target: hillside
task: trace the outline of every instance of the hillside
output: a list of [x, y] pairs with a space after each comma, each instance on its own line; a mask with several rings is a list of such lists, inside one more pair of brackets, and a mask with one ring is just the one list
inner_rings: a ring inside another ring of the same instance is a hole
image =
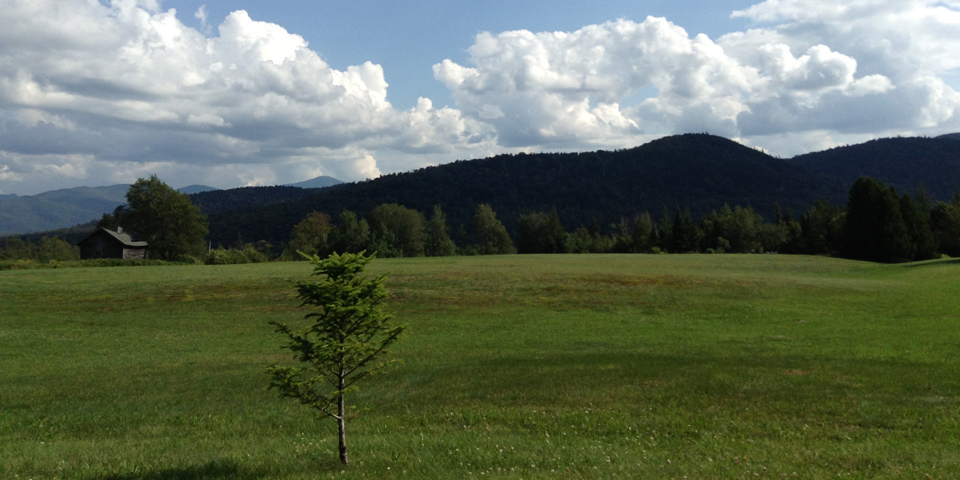
[[207, 191], [196, 193], [190, 195], [191, 202], [200, 208], [202, 212], [207, 214], [253, 208], [298, 200], [316, 194], [316, 189], [287, 186], [253, 186], [222, 190]]
[[177, 189], [177, 191], [181, 193], [192, 194], [204, 192], [209, 191], [214, 191], [219, 190], [218, 188], [200, 184], [194, 184]]
[[574, 153], [501, 155], [486, 159], [456, 162], [405, 173], [386, 175], [370, 181], [328, 187], [308, 197], [277, 205], [246, 210], [224, 211], [210, 215], [211, 241], [226, 245], [238, 242], [265, 239], [275, 243], [285, 242], [292, 227], [311, 211], [322, 211], [334, 216], [346, 208], [363, 216], [378, 204], [397, 203], [425, 212], [437, 204], [441, 205], [448, 217], [451, 234], [456, 235], [459, 226], [468, 227], [474, 210], [479, 203], [489, 203], [511, 232], [519, 215], [555, 207], [563, 223], [569, 228], [596, 222], [607, 225], [646, 211], [658, 216], [663, 208], [689, 207], [695, 214], [708, 212], [726, 203], [752, 206], [762, 213], [770, 215], [777, 201], [785, 208], [804, 210], [822, 196], [838, 203], [845, 197], [845, 191], [830, 180], [727, 139], [703, 134], [688, 134], [664, 138], [629, 150]]
[[0, 202], [0, 235], [45, 231], [83, 223], [98, 219], [105, 213], [110, 212], [117, 206], [125, 202], [125, 195], [130, 185], [114, 185], [101, 187], [81, 187], [51, 191], [36, 195], [7, 198]]
[[794, 157], [790, 163], [835, 180], [848, 189], [860, 176], [869, 176], [893, 186], [900, 192], [914, 193], [921, 183], [935, 200], [948, 200], [960, 186], [960, 142], [948, 135], [936, 138], [923, 138], [919, 137], [879, 139], [856, 145], [840, 147]]
[[300, 182], [283, 185], [285, 186], [298, 187], [307, 189], [310, 188], [322, 188], [345, 183], [340, 180], [329, 176], [320, 176]]

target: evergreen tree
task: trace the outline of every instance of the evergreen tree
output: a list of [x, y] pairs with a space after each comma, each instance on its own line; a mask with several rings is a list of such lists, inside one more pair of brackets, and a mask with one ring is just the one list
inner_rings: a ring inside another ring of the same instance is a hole
[[894, 190], [886, 187], [883, 183], [868, 177], [860, 177], [850, 189], [844, 233], [843, 257], [848, 258], [880, 262], [889, 262], [910, 259], [914, 249], [900, 209], [899, 197]]
[[826, 200], [821, 198], [807, 213], [801, 216], [800, 224], [801, 228], [800, 252], [812, 255], [831, 255], [838, 254], [842, 248], [843, 238], [843, 229], [845, 213], [842, 209], [831, 204]]
[[643, 213], [636, 220], [632, 234], [633, 248], [633, 253], [645, 253], [649, 252], [654, 244], [654, 225], [649, 213]]
[[298, 298], [302, 306], [316, 309], [304, 316], [311, 323], [304, 328], [296, 329], [275, 321], [270, 323], [288, 339], [285, 346], [303, 366], [297, 367], [274, 365], [266, 369], [271, 377], [270, 388], [276, 389], [281, 397], [295, 399], [302, 405], [313, 408], [321, 415], [333, 418], [337, 422], [339, 459], [346, 466], [348, 459], [345, 429], [348, 413], [345, 396], [359, 388], [356, 383], [382, 370], [392, 362], [381, 360], [388, 353], [387, 348], [399, 338], [406, 327], [392, 324], [390, 315], [384, 312], [383, 302], [388, 295], [384, 287], [385, 275], [371, 277], [364, 275], [365, 266], [375, 257], [361, 254], [335, 255], [322, 259], [315, 255], [309, 259], [314, 266], [314, 275], [322, 278], [317, 281], [301, 281], [297, 283]]
[[939, 202], [933, 207], [930, 216], [931, 229], [939, 246], [939, 251], [952, 257], [960, 257], [960, 192], [957, 193], [949, 203]]
[[682, 212], [678, 209], [677, 213], [672, 226], [671, 244], [670, 251], [677, 253], [697, 252], [699, 243], [702, 233], [693, 220], [691, 213], [689, 209], [684, 209]]
[[923, 211], [921, 205], [916, 202], [908, 195], [904, 194], [900, 200], [900, 210], [907, 230], [911, 245], [911, 254], [908, 258], [911, 260], [924, 260], [936, 258], [938, 247], [936, 240], [930, 227], [929, 217], [929, 213]]
[[502, 223], [496, 218], [496, 214], [490, 206], [486, 204], [480, 204], [477, 208], [473, 219], [474, 235], [478, 242], [477, 249], [478, 253], [482, 255], [487, 255], [510, 254], [517, 253], [512, 240]]
[[433, 206], [433, 213], [426, 227], [427, 240], [424, 253], [428, 256], [451, 256], [456, 254], [456, 246], [449, 235], [446, 220], [446, 216], [439, 205]]
[[523, 215], [518, 219], [518, 229], [519, 233], [518, 244], [518, 252], [527, 254], [532, 253], [564, 253], [566, 248], [565, 241], [565, 233], [555, 209], [548, 213], [540, 212]]

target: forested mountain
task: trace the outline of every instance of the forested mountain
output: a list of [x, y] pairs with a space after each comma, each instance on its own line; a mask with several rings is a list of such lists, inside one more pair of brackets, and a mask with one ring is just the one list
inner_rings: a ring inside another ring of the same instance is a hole
[[856, 145], [840, 147], [824, 151], [802, 155], [793, 158], [788, 162], [840, 182], [846, 190], [861, 176], [869, 176], [896, 188], [900, 192], [914, 192], [921, 183], [935, 200], [948, 200], [960, 186], [960, 142], [955, 134], [933, 138], [907, 137], [879, 139]]
[[125, 202], [125, 194], [129, 185], [114, 185], [102, 187], [81, 187], [51, 191], [36, 195], [7, 198], [0, 202], [0, 235], [45, 231], [99, 219], [103, 213], [111, 211], [117, 206]]
[[519, 215], [555, 208], [567, 229], [590, 224], [608, 225], [647, 211], [658, 216], [663, 209], [689, 208], [696, 216], [726, 204], [749, 206], [770, 217], [777, 202], [785, 209], [805, 210], [822, 196], [837, 204], [845, 199], [846, 191], [834, 181], [727, 139], [705, 134], [688, 134], [663, 138], [633, 149], [614, 151], [504, 155], [479, 160], [461, 161], [404, 173], [392, 174], [368, 181], [329, 187], [305, 198], [272, 206], [220, 212], [210, 214], [210, 236], [214, 243], [227, 245], [264, 239], [277, 244], [287, 241], [292, 227], [313, 210], [335, 215], [348, 208], [362, 217], [379, 204], [394, 203], [427, 213], [436, 203], [442, 206], [453, 235], [461, 225], [467, 227], [478, 204], [490, 204], [509, 231], [514, 232]]
[[178, 192], [185, 193], [189, 195], [192, 194], [210, 191], [216, 191], [220, 189], [206, 185], [199, 184], [195, 184], [191, 185], [177, 189]]
[[335, 178], [328, 176], [320, 176], [300, 182], [283, 185], [288, 186], [304, 188], [322, 188], [339, 184], [345, 183]]
[[227, 211], [241, 210], [282, 203], [296, 200], [316, 194], [317, 189], [288, 186], [254, 186], [222, 190], [209, 191], [190, 194], [191, 202], [200, 208], [202, 212], [208, 214]]

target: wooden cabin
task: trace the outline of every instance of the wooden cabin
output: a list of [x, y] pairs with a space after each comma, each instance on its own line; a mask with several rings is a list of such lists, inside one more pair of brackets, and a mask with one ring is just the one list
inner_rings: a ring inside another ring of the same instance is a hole
[[128, 259], [146, 259], [148, 243], [143, 241], [133, 241], [132, 237], [120, 228], [115, 231], [104, 228], [99, 229], [79, 242], [81, 259], [96, 259], [105, 258]]

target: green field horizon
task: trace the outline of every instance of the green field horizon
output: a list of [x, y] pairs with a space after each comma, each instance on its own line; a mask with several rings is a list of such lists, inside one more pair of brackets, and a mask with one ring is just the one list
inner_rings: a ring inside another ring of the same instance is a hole
[[133, 479], [492, 478], [960, 478], [960, 260], [885, 265], [822, 257], [775, 255], [511, 255], [374, 260], [370, 274], [389, 273], [387, 309], [409, 329], [391, 355], [403, 364], [365, 382], [349, 400], [357, 413], [346, 429], [352, 465], [343, 467], [337, 462], [335, 424], [267, 390], [266, 364], [292, 362], [268, 321], [303, 324], [292, 283], [312, 273], [307, 262], [211, 266], [164, 266], [0, 271], [0, 479]]

